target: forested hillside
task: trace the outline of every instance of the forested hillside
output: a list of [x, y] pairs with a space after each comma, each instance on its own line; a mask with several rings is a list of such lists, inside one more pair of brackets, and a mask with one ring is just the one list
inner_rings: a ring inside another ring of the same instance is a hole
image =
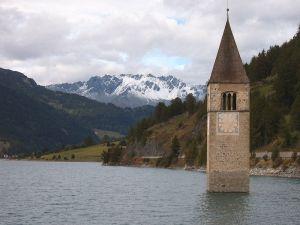
[[[250, 63], [245, 65], [246, 70], [251, 82], [251, 151], [254, 152], [262, 147], [266, 150], [272, 150], [272, 148], [278, 148], [282, 150], [290, 149], [294, 150], [300, 146], [300, 27], [297, 34], [289, 41], [279, 46], [273, 46], [267, 51], [263, 50], [258, 56], [253, 57]], [[193, 97], [190, 94], [183, 103], [178, 99], [173, 100], [170, 106], [166, 106], [162, 103], [158, 104], [152, 116], [139, 122], [136, 126], [132, 128], [128, 136], [129, 147], [125, 157], [127, 161], [129, 156], [148, 154], [156, 154], [163, 155], [163, 166], [169, 165], [173, 161], [169, 158], [173, 155], [174, 145], [174, 139], [179, 142], [180, 149], [180, 153], [186, 156], [186, 163], [192, 165], [196, 164], [201, 165], [205, 162], [206, 156], [206, 101], [196, 103]]]
[[276, 144], [283, 148], [288, 148], [297, 146], [299, 142], [300, 120], [300, 27], [297, 34], [289, 41], [280, 46], [271, 46], [268, 51], [263, 51], [253, 58], [250, 63], [245, 65], [246, 70], [252, 84], [251, 95], [251, 144], [252, 150], [276, 141]]
[[177, 162], [177, 157], [180, 156], [185, 155], [186, 164], [191, 165], [203, 165], [206, 161], [206, 100], [197, 102], [193, 95], [189, 94], [183, 102], [180, 98], [173, 99], [168, 107], [163, 103], [158, 103], [152, 116], [142, 120], [131, 129], [128, 135], [128, 147], [124, 159], [124, 163], [130, 163], [131, 158], [142, 156], [163, 156], [163, 158], [158, 161], [156, 166], [165, 167], [169, 167], [172, 163]]
[[85, 138], [90, 137], [97, 138], [94, 134], [93, 129], [98, 129], [116, 131], [126, 134], [130, 125], [134, 124], [138, 120], [151, 114], [153, 107], [143, 107], [132, 109], [127, 108], [123, 109], [110, 104], [101, 103], [73, 94], [69, 94], [58, 92], [54, 92], [36, 84], [33, 80], [18, 72], [4, 69], [0, 69], [0, 118], [0, 142], [10, 143], [10, 153], [19, 153], [40, 152], [62, 148], [62, 146], [82, 143]]

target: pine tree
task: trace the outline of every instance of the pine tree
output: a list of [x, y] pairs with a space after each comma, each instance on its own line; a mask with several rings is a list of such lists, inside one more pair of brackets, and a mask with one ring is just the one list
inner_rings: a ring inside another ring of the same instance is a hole
[[84, 145], [86, 146], [90, 146], [95, 144], [93, 138], [90, 136], [88, 136], [88, 137], [84, 139]]
[[110, 141], [110, 137], [106, 134], [103, 136], [102, 143], [108, 143]]
[[170, 117], [178, 115], [183, 113], [184, 111], [184, 104], [183, 104], [181, 99], [177, 97], [178, 98], [176, 98], [172, 100], [170, 105], [169, 108], [169, 115]]
[[190, 140], [187, 144], [187, 148], [185, 150], [185, 163], [190, 166], [192, 166], [194, 163], [195, 159], [196, 159], [198, 154], [197, 141], [193, 140]]
[[177, 136], [173, 136], [175, 137], [172, 139], [171, 149], [172, 151], [172, 155], [175, 155], [173, 156], [178, 157], [180, 153], [180, 144], [178, 139]]
[[292, 106], [291, 111], [291, 122], [293, 123], [291, 123], [294, 129], [300, 131], [300, 93], [299, 93], [296, 98]]
[[155, 108], [154, 114], [154, 118], [157, 122], [161, 122], [167, 120], [168, 118], [167, 106], [163, 102], [159, 102], [157, 106]]
[[207, 144], [206, 141], [202, 147], [201, 146], [200, 152], [198, 156], [198, 162], [200, 166], [202, 166], [206, 165], [207, 161]]
[[187, 95], [185, 99], [185, 107], [189, 114], [190, 115], [191, 115], [195, 112], [196, 108], [196, 100], [194, 96], [191, 93]]

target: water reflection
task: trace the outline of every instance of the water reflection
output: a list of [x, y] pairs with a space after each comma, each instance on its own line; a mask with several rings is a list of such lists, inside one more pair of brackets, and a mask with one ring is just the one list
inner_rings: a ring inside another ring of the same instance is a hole
[[246, 224], [249, 204], [249, 194], [245, 193], [211, 193], [207, 192], [202, 194], [202, 195], [199, 199], [199, 224]]

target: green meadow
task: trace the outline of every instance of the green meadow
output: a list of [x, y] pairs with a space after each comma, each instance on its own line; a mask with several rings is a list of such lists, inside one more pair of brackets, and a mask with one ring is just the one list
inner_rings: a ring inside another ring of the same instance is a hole
[[67, 161], [88, 162], [99, 162], [101, 161], [100, 156], [103, 151], [107, 150], [107, 146], [103, 144], [98, 144], [100, 145], [95, 145], [87, 147], [85, 147], [69, 150], [60, 151], [60, 152], [43, 155], [40, 159], [44, 160], [57, 161]]

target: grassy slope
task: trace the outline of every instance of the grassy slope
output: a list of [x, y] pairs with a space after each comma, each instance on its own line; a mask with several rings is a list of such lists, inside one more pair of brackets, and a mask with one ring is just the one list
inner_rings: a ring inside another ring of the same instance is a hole
[[149, 131], [151, 131], [151, 135], [148, 137], [148, 141], [150, 139], [157, 140], [161, 143], [163, 144], [163, 148], [166, 149], [171, 149], [171, 142], [173, 137], [176, 136], [179, 140], [181, 147], [181, 149], [183, 152], [189, 139], [193, 136], [193, 131], [194, 131], [197, 124], [197, 114], [190, 116], [186, 113], [183, 114], [172, 118], [166, 122], [154, 125], [153, 127], [149, 128]]
[[[42, 156], [41, 159], [46, 160], [52, 160], [54, 154], [57, 158], [58, 155], [61, 155], [61, 159], [63, 162], [64, 157], [68, 157], [68, 161], [75, 161], [86, 162], [90, 161], [91, 162], [97, 162], [101, 161], [100, 159], [100, 155], [103, 151], [107, 150], [107, 146], [105, 146], [102, 144], [98, 145], [95, 145], [87, 147], [80, 148], [71, 150], [62, 151], [58, 153], [53, 153], [45, 155]], [[75, 156], [75, 159], [71, 159], [72, 154], [76, 155]]]

